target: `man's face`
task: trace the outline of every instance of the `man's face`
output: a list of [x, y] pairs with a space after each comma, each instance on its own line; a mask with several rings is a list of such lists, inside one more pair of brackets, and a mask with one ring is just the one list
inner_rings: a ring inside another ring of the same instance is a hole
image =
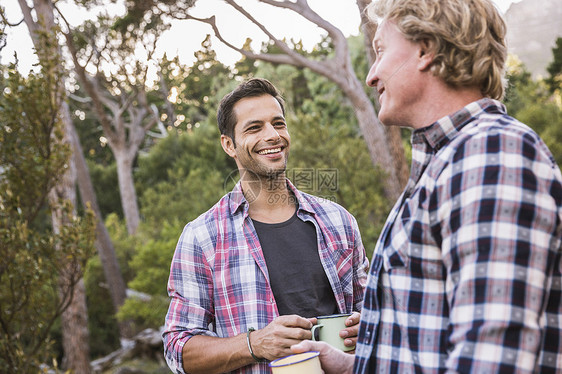
[[400, 32], [393, 21], [384, 21], [378, 28], [373, 41], [373, 46], [376, 56], [376, 60], [370, 69], [366, 79], [367, 85], [376, 88], [379, 94], [380, 110], [378, 114], [381, 122], [388, 126], [412, 126], [413, 120], [411, 115], [415, 114], [412, 105], [418, 101], [423, 89], [423, 85], [417, 66], [420, 49], [419, 45], [408, 41]]
[[270, 178], [285, 172], [289, 153], [290, 138], [281, 106], [272, 95], [264, 95], [257, 97], [248, 97], [237, 102], [234, 106], [234, 111], [237, 121], [234, 130], [234, 137], [236, 144], [234, 144], [231, 138], [224, 135], [220, 137], [225, 152], [235, 159], [242, 176], [247, 175]]

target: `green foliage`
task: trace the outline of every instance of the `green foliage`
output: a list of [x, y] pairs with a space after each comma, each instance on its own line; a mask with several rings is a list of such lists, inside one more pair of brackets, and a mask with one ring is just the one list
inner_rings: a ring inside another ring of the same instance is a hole
[[171, 259], [179, 236], [184, 225], [206, 211], [220, 199], [232, 186], [225, 186], [225, 182], [236, 167], [221, 148], [217, 129], [208, 124], [204, 124], [198, 129], [180, 134], [174, 133], [156, 143], [149, 153], [139, 159], [139, 169], [136, 175], [138, 184], [143, 186], [140, 196], [144, 222], [138, 235], [133, 255], [128, 265], [134, 276], [127, 286], [132, 289], [151, 296], [149, 302], [142, 298], [128, 298], [119, 312], [118, 318], [132, 320], [138, 328], [152, 327], [157, 328], [161, 325], [168, 306], [168, 301], [166, 287]]
[[506, 95], [506, 105], [509, 114], [526, 124], [535, 130], [545, 142], [551, 151], [557, 163], [562, 165], [562, 99], [560, 95], [560, 90], [556, 90], [553, 94], [548, 88], [546, 82], [532, 80], [531, 75], [520, 62], [512, 62], [508, 71], [509, 86]]
[[231, 69], [216, 60], [216, 54], [212, 47], [210, 35], [207, 35], [205, 39], [201, 44], [202, 48], [194, 53], [196, 60], [190, 68], [182, 65], [177, 57], [171, 60], [164, 56], [160, 63], [166, 84], [173, 95], [172, 102], [178, 119], [172, 125], [177, 128], [185, 130], [190, 130], [198, 126], [216, 111], [221, 95], [219, 96], [220, 91], [232, 81]]
[[559, 105], [551, 101], [539, 102], [531, 104], [516, 113], [516, 118], [534, 129], [539, 134], [551, 151], [558, 165], [562, 165], [562, 111]]
[[[90, 336], [91, 357], [96, 358], [108, 354], [120, 347], [120, 340], [117, 318], [111, 302], [111, 297], [99, 257], [96, 255], [88, 262], [84, 276], [88, 309], [88, 321]], [[124, 221], [114, 213], [108, 215], [105, 223], [113, 243], [122, 275], [126, 283], [134, 277], [133, 272], [128, 265], [136, 250], [142, 241], [140, 236], [129, 236]]]
[[41, 46], [38, 54], [42, 68], [39, 73], [30, 73], [26, 79], [17, 70], [17, 66], [10, 66], [0, 86], [4, 88], [0, 101], [0, 372], [37, 373], [42, 363], [51, 362], [54, 357], [51, 329], [57, 319], [67, 307], [74, 287], [83, 274], [81, 270], [92, 253], [95, 231], [95, 221], [92, 213], [89, 209], [82, 220], [74, 214], [72, 205], [66, 201], [52, 199], [50, 209], [59, 213], [64, 224], [57, 233], [37, 222], [40, 212], [48, 206], [48, 193], [66, 170], [70, 154], [68, 146], [63, 143], [63, 126], [58, 113], [61, 102], [62, 73], [54, 35], [39, 34]]
[[123, 213], [118, 183], [117, 168], [116, 163], [113, 162], [106, 166], [92, 161], [88, 159], [87, 163], [96, 196], [98, 196], [98, 204], [103, 218], [113, 213], [117, 214], [119, 217], [123, 217]]
[[[308, 80], [313, 99], [307, 100], [302, 107], [288, 123], [292, 141], [288, 175], [298, 187], [307, 192], [335, 201], [350, 211], [357, 219], [367, 253], [370, 255], [391, 205], [384, 196], [381, 182], [385, 174], [373, 167], [364, 141], [359, 134], [355, 117], [351, 106], [339, 104], [344, 101], [339, 90], [330, 82], [311, 74]], [[302, 172], [312, 174], [312, 183], [300, 183], [298, 177]]]
[[132, 259], [129, 265], [136, 274], [143, 274], [129, 282], [129, 287], [146, 295], [145, 297], [129, 297], [118, 313], [117, 318], [132, 320], [138, 329], [162, 326], [169, 302], [166, 289], [172, 255], [181, 229], [181, 225], [173, 225], [164, 221], [161, 228], [160, 239], [151, 239], [137, 247], [136, 255]]
[[562, 87], [562, 37], [558, 37], [556, 41], [556, 47], [552, 49], [553, 55], [553, 59], [551, 63], [547, 66], [547, 72], [549, 73], [549, 77], [546, 80], [552, 94], [558, 91], [559, 95]]
[[88, 322], [90, 350], [90, 355], [93, 360], [108, 354], [120, 348], [120, 343], [119, 328], [113, 307], [111, 301], [111, 296], [107, 287], [101, 262], [98, 256], [94, 256], [87, 264], [84, 276], [88, 313]]

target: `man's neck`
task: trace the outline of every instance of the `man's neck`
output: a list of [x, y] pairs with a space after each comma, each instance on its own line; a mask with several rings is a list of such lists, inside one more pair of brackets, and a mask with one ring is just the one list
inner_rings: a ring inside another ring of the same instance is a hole
[[444, 117], [452, 114], [461, 109], [470, 103], [483, 98], [483, 96], [477, 88], [454, 88], [449, 86], [442, 82], [438, 82], [437, 85], [428, 87], [426, 90], [428, 100], [421, 102], [419, 108], [415, 111], [417, 114], [416, 121], [411, 124], [414, 129], [425, 127]]
[[264, 223], [279, 223], [288, 220], [295, 212], [297, 205], [295, 197], [288, 187], [285, 175], [284, 173], [274, 177], [248, 181], [242, 181], [242, 189], [246, 198], [249, 203], [249, 214], [251, 218]]

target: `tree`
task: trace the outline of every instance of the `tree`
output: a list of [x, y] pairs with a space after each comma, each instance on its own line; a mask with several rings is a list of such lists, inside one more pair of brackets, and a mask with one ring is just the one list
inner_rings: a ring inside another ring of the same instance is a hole
[[[125, 286], [108, 232], [103, 223], [85, 159], [83, 155], [79, 139], [75, 129], [66, 102], [61, 98], [61, 115], [65, 124], [67, 139], [73, 149], [73, 158], [76, 166], [77, 180], [83, 204], [91, 207], [97, 218], [96, 230], [97, 234], [96, 242], [99, 255], [102, 262], [106, 279], [109, 285], [112, 301], [115, 309], [122, 305], [126, 296]], [[25, 21], [37, 51], [41, 51], [42, 46], [38, 41], [39, 30], [45, 29], [49, 35], [55, 26], [54, 5], [51, 0], [35, 0], [32, 9], [25, 0], [20, 0], [19, 4]], [[84, 354], [88, 350], [82, 345], [87, 344], [87, 339], [80, 339], [81, 346], [71, 344], [67, 346], [82, 354], [84, 361]], [[120, 324], [121, 335], [126, 338], [129, 333], [126, 323]], [[51, 47], [56, 49], [56, 54], [60, 54], [58, 44], [53, 40]], [[81, 297], [80, 302], [84, 303], [84, 297]], [[32, 15], [35, 10], [35, 19]], [[85, 330], [81, 327], [80, 331]]]
[[390, 142], [383, 127], [379, 122], [374, 106], [365, 91], [364, 85], [357, 77], [351, 63], [347, 42], [342, 32], [331, 24], [322, 18], [310, 8], [306, 0], [260, 0], [258, 1], [279, 8], [291, 10], [325, 30], [330, 38], [334, 46], [334, 53], [330, 58], [322, 59], [308, 58], [292, 48], [284, 41], [277, 39], [264, 25], [259, 22], [247, 11], [233, 0], [224, 0], [236, 10], [257, 26], [270, 38], [270, 42], [276, 46], [281, 53], [255, 53], [247, 48], [247, 44], [243, 47], [238, 47], [229, 42], [220, 32], [215, 16], [207, 18], [200, 18], [192, 16], [187, 9], [179, 7], [171, 8], [163, 8], [154, 3], [152, 8], [153, 14], [166, 15], [177, 19], [194, 20], [206, 23], [211, 26], [216, 37], [227, 46], [252, 60], [259, 60], [277, 64], [287, 64], [302, 68], [306, 68], [329, 79], [338, 85], [353, 106], [358, 123], [367, 146], [373, 164], [381, 167], [387, 175], [385, 179], [385, 195], [392, 201], [396, 200], [400, 194], [403, 186], [398, 175], [392, 155], [396, 153], [388, 145], [402, 147], [401, 141], [395, 142]]
[[[64, 125], [60, 111], [61, 76], [56, 52], [48, 48], [43, 48], [39, 51], [42, 65], [41, 72], [24, 78], [18, 73], [15, 65], [10, 66], [0, 102], [0, 332], [0, 372], [35, 373], [41, 371], [40, 366], [53, 358], [50, 330], [55, 322], [71, 305], [82, 276], [82, 269], [93, 252], [95, 220], [91, 211], [82, 219], [75, 215], [72, 202], [56, 195], [48, 197], [68, 168], [71, 151], [64, 139]], [[45, 208], [58, 217], [53, 223], [59, 227], [45, 228], [38, 223]], [[48, 41], [52, 47], [53, 41], [51, 37]]]
[[[62, 59], [56, 38], [58, 34], [50, 2], [43, 0], [35, 0], [36, 20], [32, 18], [27, 2], [20, 1], [20, 6], [24, 15], [24, 20], [28, 28], [39, 58], [39, 63], [43, 65], [44, 70], [54, 69], [56, 71], [52, 75], [61, 80], [56, 91], [49, 93], [57, 96], [58, 110], [65, 127], [64, 143], [71, 144], [73, 128], [69, 115], [68, 107], [64, 99], [64, 77], [62, 73]], [[82, 279], [72, 289], [69, 305], [62, 311], [62, 336], [64, 353], [63, 366], [86, 373], [90, 373], [86, 302]], [[76, 207], [75, 185], [76, 181], [76, 167], [75, 160], [71, 157], [68, 161], [68, 167], [61, 176], [58, 183], [50, 191], [49, 198], [53, 206], [57, 206], [57, 201], [62, 200], [68, 201], [72, 210]], [[65, 226], [70, 224], [67, 218], [68, 214], [59, 208], [53, 208], [51, 213], [53, 230], [56, 235], [66, 230]], [[59, 280], [61, 292], [73, 281], [65, 278], [63, 271]]]
[[561, 90], [562, 84], [562, 37], [558, 37], [556, 41], [556, 47], [552, 48], [553, 55], [553, 59], [547, 67], [547, 72], [549, 73], [549, 77], [546, 80], [551, 92], [554, 93]]
[[210, 37], [208, 34], [201, 44], [201, 49], [193, 53], [196, 59], [192, 66], [181, 65], [178, 57], [169, 60], [165, 55], [160, 62], [161, 78], [159, 82], [169, 87], [170, 97], [165, 103], [172, 105], [171, 111], [177, 114], [168, 129], [181, 129], [190, 131], [207, 119], [210, 114], [215, 112], [218, 105], [216, 94], [229, 84], [232, 79], [232, 72], [228, 67], [216, 60], [216, 54], [212, 47]]
[[[146, 95], [146, 82], [148, 66], [142, 63], [140, 58], [135, 60], [134, 55], [135, 42], [128, 39], [111, 27], [112, 21], [101, 16], [96, 22], [87, 22], [80, 30], [81, 34], [69, 32], [66, 39], [79, 80], [92, 101], [92, 107], [103, 129], [104, 134], [116, 160], [121, 201], [128, 230], [131, 235], [135, 233], [140, 222], [140, 217], [132, 170], [136, 156], [145, 138], [145, 133], [157, 123], [157, 118], [150, 107]], [[147, 41], [147, 59], [150, 59], [155, 47], [155, 40]], [[117, 71], [112, 74], [103, 71], [104, 67], [110, 69], [116, 67]], [[96, 72], [92, 75], [87, 73], [88, 64]], [[111, 66], [110, 62], [118, 65]]]
[[559, 96], [559, 90], [552, 93], [549, 89], [547, 81], [537, 81], [533, 80], [531, 74], [520, 61], [513, 56], [508, 59], [508, 73], [507, 75], [509, 84], [506, 93], [505, 103], [509, 113], [514, 117], [533, 128], [541, 137], [545, 142], [551, 151], [558, 165], [562, 163], [562, 106]]
[[[133, 167], [136, 157], [148, 131], [160, 121], [149, 102], [147, 82], [149, 64], [145, 61], [151, 61], [159, 36], [168, 26], [164, 25], [161, 18], [153, 14], [157, 7], [177, 6], [190, 7], [194, 1], [166, 1], [125, 2], [129, 12], [123, 17], [110, 18], [106, 16], [98, 17], [97, 21], [87, 22], [78, 30], [72, 30], [66, 22], [69, 31], [66, 35], [67, 44], [80, 82], [92, 101], [92, 107], [102, 127], [109, 146], [113, 153], [116, 161], [121, 202], [129, 234], [135, 234], [140, 222], [140, 217], [136, 191], [133, 178]], [[96, 5], [98, 0], [80, 0], [86, 6]], [[88, 69], [94, 74], [89, 74]]]
[[165, 287], [169, 274], [169, 264], [182, 227], [215, 204], [232, 186], [231, 182], [236, 178], [238, 172], [235, 164], [221, 148], [218, 132], [214, 118], [205, 121], [198, 127], [189, 132], [171, 132], [170, 136], [160, 140], [153, 146], [148, 154], [140, 158], [137, 179], [145, 187], [141, 196], [143, 214], [146, 218], [139, 233], [140, 238], [130, 265], [136, 275], [129, 284], [132, 289], [152, 296], [148, 301], [141, 298], [128, 298], [120, 312], [121, 318], [131, 318], [139, 328], [151, 327], [156, 328], [160, 327], [169, 302]]

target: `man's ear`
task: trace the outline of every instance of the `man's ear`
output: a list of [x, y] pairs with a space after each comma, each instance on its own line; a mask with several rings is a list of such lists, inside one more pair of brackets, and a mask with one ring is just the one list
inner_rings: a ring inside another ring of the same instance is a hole
[[424, 71], [428, 69], [432, 65], [434, 58], [434, 43], [428, 39], [424, 39], [418, 43], [419, 47], [418, 68], [420, 71]]
[[235, 150], [234, 149], [234, 143], [231, 137], [230, 137], [226, 135], [221, 135], [221, 145], [223, 149], [230, 157], [235, 158], [236, 154]]

